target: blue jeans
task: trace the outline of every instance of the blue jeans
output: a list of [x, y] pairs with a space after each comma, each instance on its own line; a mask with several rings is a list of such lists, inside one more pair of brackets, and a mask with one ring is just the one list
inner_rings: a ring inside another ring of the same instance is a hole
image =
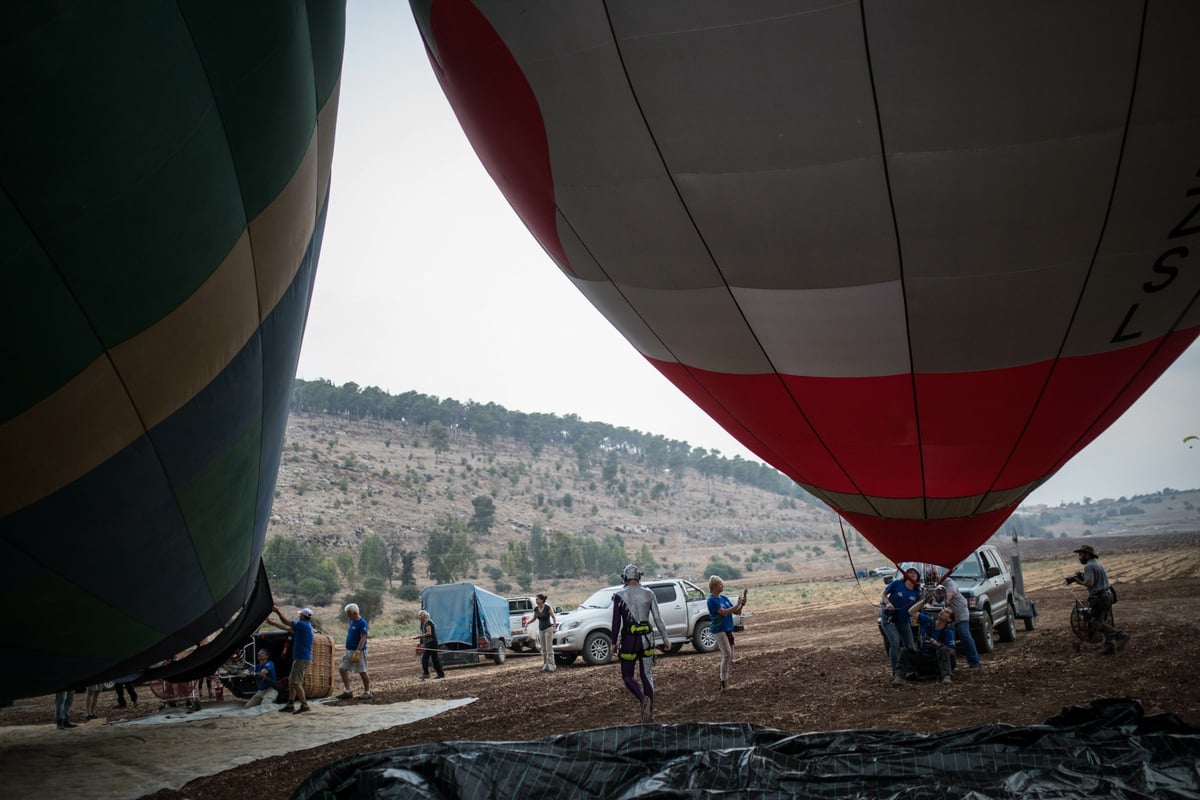
[[58, 691], [55, 696], [55, 718], [56, 722], [68, 721], [70, 716], [72, 703], [74, 696], [74, 690]]
[[902, 648], [915, 649], [915, 645], [912, 632], [912, 627], [909, 621], [910, 617], [905, 613], [902, 623], [890, 622], [885, 618], [882, 624], [882, 629], [889, 645], [889, 657], [893, 674], [898, 671]]
[[957, 640], [963, 642], [963, 649], [967, 659], [968, 667], [974, 667], [979, 666], [981, 662], [975, 641], [970, 631], [970, 625], [969, 620], [964, 620], [953, 623], [953, 627], [955, 634]]

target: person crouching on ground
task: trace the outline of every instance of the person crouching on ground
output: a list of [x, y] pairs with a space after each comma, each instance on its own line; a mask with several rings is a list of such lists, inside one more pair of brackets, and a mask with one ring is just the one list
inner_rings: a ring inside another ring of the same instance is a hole
[[[266, 623], [282, 630], [289, 631], [293, 634], [293, 659], [289, 677], [289, 696], [288, 703], [278, 711], [285, 713], [301, 713], [310, 711], [303, 684], [306, 674], [312, 663], [314, 634], [311, 623], [313, 612], [310, 608], [302, 608], [298, 613], [298, 619], [291, 621], [287, 620], [280, 609], [276, 606], [272, 609], [279, 617], [279, 623], [267, 618]], [[297, 709], [294, 703], [297, 699], [301, 702]]]
[[363, 687], [363, 693], [358, 696], [362, 699], [372, 699], [373, 695], [370, 690], [370, 681], [367, 669], [367, 656], [368, 622], [361, 614], [357, 604], [351, 603], [344, 608], [349, 623], [344, 654], [339, 667], [339, 672], [344, 685], [344, 691], [338, 695], [338, 699], [347, 700], [353, 697], [350, 682], [349, 673], [354, 672], [359, 674]]
[[276, 680], [276, 669], [274, 663], [269, 659], [269, 654], [265, 648], [260, 648], [256, 655], [257, 666], [255, 676], [256, 687], [257, 691], [244, 703], [244, 707], [249, 708], [262, 704], [275, 702], [278, 695]]
[[734, 622], [734, 615], [742, 613], [746, 600], [745, 594], [741, 595], [736, 605], [721, 593], [724, 587], [723, 579], [716, 575], [711, 575], [709, 581], [710, 595], [707, 600], [710, 622], [710, 629], [714, 636], [721, 653], [719, 672], [720, 690], [726, 690], [733, 661], [734, 638], [733, 634]]
[[922, 598], [909, 609], [910, 616], [918, 622], [920, 642], [918, 649], [906, 649], [902, 652], [898, 672], [894, 675], [893, 683], [906, 683], [905, 676], [918, 676], [936, 673], [943, 684], [950, 684], [956, 659], [955, 652], [956, 640], [953, 626], [954, 612], [949, 606], [942, 608], [935, 619], [922, 612], [928, 598]]

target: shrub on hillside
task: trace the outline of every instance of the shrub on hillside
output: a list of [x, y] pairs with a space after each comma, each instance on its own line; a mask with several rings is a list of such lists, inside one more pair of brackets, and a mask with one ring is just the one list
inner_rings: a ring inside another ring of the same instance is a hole
[[330, 603], [334, 597], [332, 591], [328, 590], [325, 583], [321, 579], [313, 577], [306, 577], [299, 582], [296, 588], [296, 592], [298, 596], [297, 604], [322, 606]]
[[394, 588], [391, 592], [394, 597], [401, 600], [411, 602], [419, 601], [420, 597], [420, 590], [416, 585], [410, 584], [405, 584]]
[[721, 576], [725, 581], [734, 580], [742, 577], [742, 572], [728, 563], [718, 558], [712, 558], [704, 568], [703, 573], [705, 576], [716, 575]]
[[379, 617], [383, 607], [383, 592], [370, 589], [361, 588], [345, 596], [342, 601], [343, 606], [352, 603], [357, 604], [361, 615], [370, 621]]

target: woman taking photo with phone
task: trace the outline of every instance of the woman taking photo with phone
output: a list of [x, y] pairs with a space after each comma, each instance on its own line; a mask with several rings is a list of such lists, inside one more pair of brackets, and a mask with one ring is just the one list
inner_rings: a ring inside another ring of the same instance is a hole
[[706, 600], [710, 617], [710, 627], [721, 653], [719, 672], [720, 690], [726, 690], [733, 661], [734, 634], [734, 615], [742, 612], [746, 602], [745, 590], [740, 597], [736, 605], [721, 593], [724, 587], [723, 579], [714, 574], [709, 580], [710, 597]]

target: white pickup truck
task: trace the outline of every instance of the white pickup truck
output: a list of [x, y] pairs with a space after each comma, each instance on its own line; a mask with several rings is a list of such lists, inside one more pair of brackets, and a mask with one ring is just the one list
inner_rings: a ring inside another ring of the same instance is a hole
[[[536, 600], [533, 596], [508, 597], [510, 620], [510, 631], [509, 646], [515, 653], [527, 648], [534, 651], [537, 637], [531, 632], [529, 624], [536, 606]], [[536, 624], [531, 628], [536, 631]]]
[[[601, 589], [582, 602], [576, 610], [559, 615], [553, 643], [556, 662], [561, 665], [572, 664], [580, 655], [589, 666], [608, 663], [612, 656], [611, 626], [612, 622], [612, 595], [623, 587], [618, 585]], [[717, 649], [715, 638], [710, 629], [706, 593], [694, 584], [682, 579], [642, 580], [642, 585], [654, 592], [670, 638], [670, 652], [675, 653], [690, 641], [698, 651], [707, 653]], [[746, 613], [734, 619], [735, 630], [741, 630]], [[657, 644], [658, 633], [655, 629], [654, 633]]]

